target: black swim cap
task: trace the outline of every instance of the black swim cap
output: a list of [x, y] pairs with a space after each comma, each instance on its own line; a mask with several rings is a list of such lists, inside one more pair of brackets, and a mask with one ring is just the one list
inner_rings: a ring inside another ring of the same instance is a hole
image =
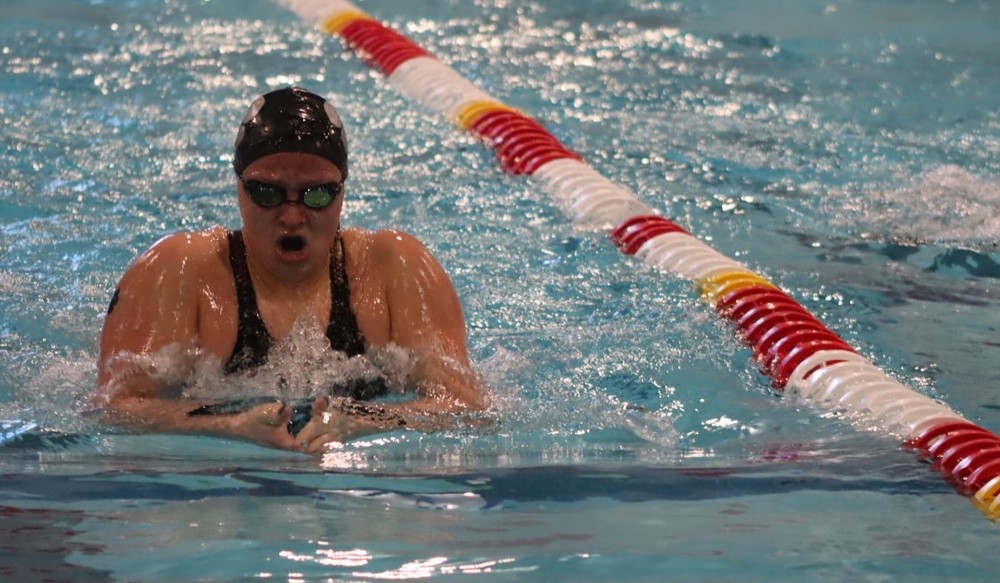
[[252, 103], [246, 116], [241, 124], [236, 138], [233, 165], [237, 175], [242, 175], [243, 171], [254, 161], [270, 154], [288, 152], [313, 154], [329, 160], [340, 170], [343, 178], [347, 178], [347, 144], [342, 121], [334, 108], [323, 98], [299, 87], [290, 87], [268, 93], [258, 98]]

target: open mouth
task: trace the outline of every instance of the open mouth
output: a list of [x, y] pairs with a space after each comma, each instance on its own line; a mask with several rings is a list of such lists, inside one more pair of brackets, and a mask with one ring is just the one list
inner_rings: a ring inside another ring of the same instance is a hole
[[280, 238], [279, 244], [282, 250], [288, 252], [295, 252], [302, 251], [306, 245], [306, 241], [304, 237], [298, 236], [287, 235]]

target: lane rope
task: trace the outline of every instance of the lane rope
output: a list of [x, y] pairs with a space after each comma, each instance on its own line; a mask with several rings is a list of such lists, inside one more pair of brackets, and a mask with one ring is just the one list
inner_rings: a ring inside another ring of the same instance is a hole
[[845, 418], [857, 427], [895, 437], [930, 460], [934, 468], [991, 520], [1000, 519], [1000, 437], [962, 417], [945, 404], [905, 386], [872, 364], [780, 287], [736, 261], [721, 254], [637, 198], [629, 189], [607, 179], [550, 133], [542, 123], [480, 89], [404, 35], [382, 23], [346, 0], [277, 0], [307, 23], [342, 39], [364, 62], [381, 71], [392, 85], [406, 97], [450, 119], [494, 150], [501, 168], [515, 175], [526, 175], [564, 206], [569, 217], [579, 224], [612, 224], [611, 238], [621, 251], [695, 283], [702, 298], [733, 324], [739, 337], [750, 347], [757, 365], [772, 378], [775, 386], [816, 408], [846, 413]]

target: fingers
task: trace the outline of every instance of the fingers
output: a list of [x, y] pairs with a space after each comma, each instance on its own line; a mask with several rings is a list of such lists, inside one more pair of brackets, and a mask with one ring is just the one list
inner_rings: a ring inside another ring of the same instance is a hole
[[336, 443], [340, 443], [341, 440], [336, 436], [330, 433], [328, 428], [313, 420], [295, 439], [295, 449], [306, 453], [315, 455], [325, 453], [329, 444]]
[[307, 453], [318, 454], [325, 452], [329, 444], [343, 442], [342, 429], [338, 425], [336, 420], [329, 410], [332, 401], [327, 397], [317, 397], [312, 403], [312, 416], [308, 423], [300, 430], [296, 437], [296, 443], [298, 448]]
[[339, 441], [331, 435], [325, 433], [317, 436], [310, 441], [302, 444], [303, 449], [307, 453], [315, 455], [326, 453], [328, 444], [339, 443]]
[[314, 399], [312, 409], [313, 416], [316, 417], [323, 413], [327, 411], [329, 407], [331, 402], [329, 398], [324, 396], [321, 396]]
[[256, 410], [256, 419], [257, 423], [270, 427], [285, 426], [291, 418], [292, 410], [288, 405], [277, 400], [276, 402], [260, 406]]
[[349, 432], [348, 427], [342, 426], [345, 421], [342, 416], [330, 412], [331, 399], [327, 397], [316, 397], [308, 405], [295, 407], [282, 402], [276, 402], [258, 406], [255, 410], [252, 417], [258, 426], [265, 426], [270, 437], [266, 438], [273, 446], [315, 455], [325, 452], [329, 444], [342, 442]]

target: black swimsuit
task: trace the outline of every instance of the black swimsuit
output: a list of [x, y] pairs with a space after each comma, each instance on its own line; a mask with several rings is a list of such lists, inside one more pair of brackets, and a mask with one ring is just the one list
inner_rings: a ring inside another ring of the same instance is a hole
[[[236, 343], [232, 353], [224, 368], [226, 375], [256, 368], [266, 363], [271, 345], [273, 341], [259, 312], [255, 293], [247, 264], [246, 249], [241, 231], [228, 231], [229, 257], [235, 281], [239, 312], [239, 317]], [[346, 274], [346, 258], [342, 237], [339, 241], [338, 252], [331, 254], [330, 267], [331, 302], [330, 320], [326, 333], [332, 350], [344, 352], [349, 358], [365, 353], [364, 339], [350, 305], [349, 290]], [[361, 379], [331, 388], [331, 394], [366, 399], [385, 394], [388, 388], [383, 378], [371, 379]]]

